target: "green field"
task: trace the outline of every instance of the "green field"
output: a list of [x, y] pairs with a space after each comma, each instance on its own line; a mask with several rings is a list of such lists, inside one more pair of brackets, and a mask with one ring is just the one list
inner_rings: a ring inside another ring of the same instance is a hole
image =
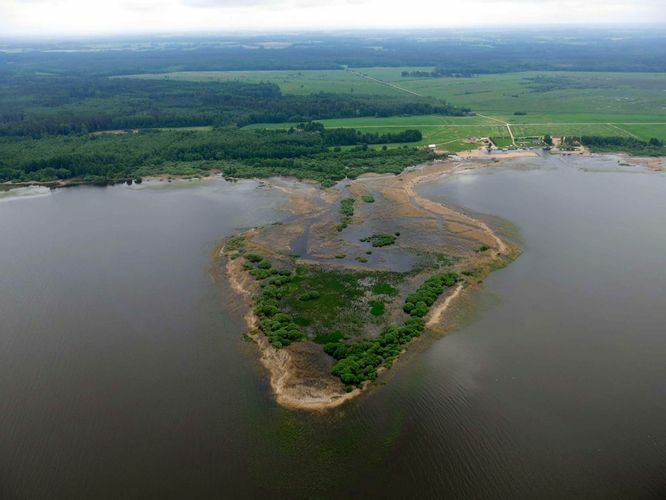
[[652, 137], [666, 139], [666, 74], [614, 73], [538, 72], [485, 75], [469, 78], [407, 78], [400, 76], [402, 69], [372, 68], [361, 70], [364, 74], [398, 86], [403, 89], [417, 94], [445, 99], [459, 106], [468, 106], [478, 113], [490, 118], [511, 124], [512, 131], [517, 138], [547, 134], [556, 135], [593, 135], [634, 137], [646, 140]]
[[[476, 137], [510, 138], [506, 126], [486, 116], [458, 117], [434, 116], [425, 116], [376, 118], [360, 118], [320, 120], [328, 128], [354, 128], [364, 132], [385, 133], [414, 128], [420, 130], [424, 136], [421, 145], [436, 144], [440, 147], [451, 152], [455, 152], [478, 147], [473, 143], [466, 143], [464, 139]], [[511, 124], [511, 129], [517, 140], [525, 137], [542, 136], [548, 134], [556, 136], [589, 135], [637, 137], [647, 140], [652, 137], [666, 138], [666, 122], [662, 125], [643, 125], [637, 124], [627, 125], [622, 122], [615, 124], [601, 122], [595, 123], [591, 122], [577, 123], [569, 120], [558, 123], [553, 115], [547, 120], [536, 120], [532, 123]], [[288, 128], [291, 124], [260, 124], [251, 126], [253, 128]], [[508, 145], [501, 141], [503, 146], [510, 145], [510, 139]], [[396, 147], [402, 145], [390, 145]]]
[[[479, 114], [474, 117], [425, 116], [323, 120], [326, 128], [345, 127], [381, 133], [416, 128], [424, 134], [422, 144], [436, 144], [451, 152], [474, 147], [463, 140], [470, 137], [510, 137], [508, 124], [516, 139], [534, 136], [595, 135], [632, 137], [647, 140], [653, 137], [666, 140], [666, 74], [623, 73], [533, 72], [485, 75], [467, 78], [417, 78], [400, 76], [403, 71], [426, 70], [431, 68], [397, 68], [366, 68], [350, 70], [305, 71], [263, 71], [183, 72], [160, 74], [134, 75], [141, 78], [198, 81], [219, 81], [274, 82], [286, 93], [301, 94], [324, 92], [375, 94], [411, 93], [443, 99], [455, 105], [469, 107]], [[260, 125], [282, 129], [290, 124]]]
[[[476, 144], [464, 144], [464, 139], [472, 137], [503, 136], [507, 135], [507, 129], [502, 125], [487, 118], [476, 116], [456, 118], [447, 116], [428, 115], [424, 116], [373, 118], [357, 118], [320, 120], [328, 128], [354, 128], [361, 131], [382, 134], [408, 129], [419, 129], [423, 135], [423, 139], [419, 144], [424, 145], [437, 144], [452, 152], [476, 147]], [[287, 128], [292, 124], [257, 124], [248, 128], [273, 128], [278, 129]], [[389, 146], [402, 147], [402, 143]]]
[[127, 78], [137, 78], [141, 79], [204, 82], [237, 81], [248, 83], [255, 83], [270, 82], [279, 85], [282, 91], [289, 94], [308, 94], [322, 92], [350, 94], [350, 93], [363, 94], [396, 95], [404, 92], [361, 77], [349, 71], [339, 70], [306, 70], [300, 71], [276, 70], [274, 71], [219, 71], [179, 72], [131, 75]]

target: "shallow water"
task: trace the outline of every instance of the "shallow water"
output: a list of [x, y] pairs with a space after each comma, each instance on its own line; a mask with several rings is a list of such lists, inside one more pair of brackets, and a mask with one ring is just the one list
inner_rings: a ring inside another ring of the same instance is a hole
[[420, 186], [422, 194], [511, 220], [518, 227], [526, 251], [513, 265], [490, 276], [481, 291], [457, 307], [459, 328], [447, 337], [419, 342], [369, 393], [338, 409], [318, 416], [276, 407], [252, 345], [241, 340], [242, 320], [231, 295], [209, 277], [210, 255], [219, 239], [241, 228], [286, 218], [277, 209], [284, 196], [250, 182], [162, 183], [149, 187], [75, 188], [0, 202], [0, 498], [218, 498], [228, 495], [270, 497], [408, 496], [462, 498], [656, 498], [665, 493], [666, 382], [666, 175], [617, 166], [616, 160], [552, 159], [531, 163], [517, 160], [510, 168], [465, 173]]

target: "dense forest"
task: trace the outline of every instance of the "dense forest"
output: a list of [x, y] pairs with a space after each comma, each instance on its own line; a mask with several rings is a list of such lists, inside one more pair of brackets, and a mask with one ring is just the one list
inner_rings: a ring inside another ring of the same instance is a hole
[[437, 114], [462, 115], [468, 110], [456, 108], [441, 100], [405, 95], [354, 95], [340, 94], [284, 95], [276, 84], [268, 83], [252, 83], [233, 82], [202, 83], [85, 77], [36, 76], [32, 77], [12, 77], [0, 81], [0, 136], [30, 136], [79, 134], [102, 131], [170, 127], [216, 126], [235, 125], [240, 127], [255, 123], [274, 123], [363, 116], [381, 116]]
[[644, 26], [640, 29], [602, 28], [546, 28], [513, 32], [492, 29], [459, 31], [435, 30], [410, 33], [390, 33], [378, 31], [343, 33], [291, 34], [203, 37], [164, 37], [148, 40], [139, 37], [127, 40], [107, 39], [71, 39], [67, 41], [4, 41], [0, 46], [0, 75], [48, 73], [70, 76], [92, 75], [103, 76], [153, 72], [219, 70], [294, 69], [337, 69], [344, 66], [355, 67], [390, 66], [434, 67], [442, 74], [481, 74], [533, 70], [614, 71], [666, 72], [666, 38], [661, 27]]
[[[287, 175], [318, 180], [327, 186], [346, 177], [352, 178], [369, 171], [399, 173], [404, 167], [434, 158], [433, 153], [408, 146], [397, 149], [375, 150], [360, 142], [350, 149], [330, 148], [325, 137], [325, 130], [307, 132], [302, 130], [251, 130], [226, 127], [207, 132], [162, 130], [145, 130], [134, 132], [43, 137], [39, 139], [27, 138], [0, 138], [0, 181], [49, 181], [75, 179], [98, 183], [162, 174], [183, 175], [205, 175], [211, 170], [222, 170], [226, 176], [261, 177], [273, 175]], [[364, 136], [353, 131], [358, 139]]]
[[379, 144], [420, 142], [423, 139], [422, 133], [418, 130], [410, 129], [399, 132], [379, 134], [375, 133], [364, 133], [352, 128], [345, 128], [325, 129], [323, 124], [316, 122], [311, 122], [307, 123], [300, 123], [297, 128], [290, 128], [290, 134], [297, 131], [312, 132], [316, 132], [322, 137], [323, 143], [327, 146], [344, 146], [364, 144]]
[[[280, 174], [315, 179], [326, 185], [368, 171], [397, 172], [408, 165], [431, 158], [431, 154], [412, 147], [398, 150], [369, 149], [367, 145], [417, 142], [423, 139], [418, 129], [386, 134], [361, 133], [353, 129], [326, 129], [313, 119], [435, 114], [461, 115], [467, 112], [436, 99], [407, 95], [343, 95], [322, 93], [307, 95], [285, 95], [274, 83], [244, 83], [235, 81], [207, 83], [110, 78], [94, 76], [14, 76], [0, 80], [0, 182], [48, 182], [75, 179], [85, 182], [104, 183], [150, 175], [203, 175], [212, 170], [221, 170], [227, 175], [251, 177]], [[241, 127], [258, 122], [303, 122], [303, 127], [286, 130], [250, 130]]]

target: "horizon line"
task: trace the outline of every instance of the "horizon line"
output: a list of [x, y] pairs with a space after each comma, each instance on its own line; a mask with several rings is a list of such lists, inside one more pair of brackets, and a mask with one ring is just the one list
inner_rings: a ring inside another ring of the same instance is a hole
[[217, 37], [251, 35], [289, 35], [308, 34], [315, 31], [320, 34], [353, 33], [367, 32], [380, 33], [448, 32], [455, 31], [476, 31], [499, 32], [510, 30], [553, 29], [586, 29], [599, 30], [615, 28], [626, 29], [642, 27], [662, 28], [666, 27], [666, 22], [660, 21], [599, 22], [591, 23], [574, 21], [565, 23], [556, 22], [550, 23], [516, 24], [471, 24], [434, 26], [430, 25], [417, 25], [401, 27], [393, 26], [378, 26], [328, 27], [315, 25], [306, 27], [254, 27], [222, 28], [218, 30], [205, 29], [104, 31], [90, 32], [84, 31], [67, 33], [55, 31], [51, 32], [6, 32], [0, 36], [0, 41], [8, 41], [16, 39], [31, 39], [35, 40], [54, 39], [68, 40], [75, 39], [80, 39], [136, 37], [181, 37], [185, 36], [212, 37]]

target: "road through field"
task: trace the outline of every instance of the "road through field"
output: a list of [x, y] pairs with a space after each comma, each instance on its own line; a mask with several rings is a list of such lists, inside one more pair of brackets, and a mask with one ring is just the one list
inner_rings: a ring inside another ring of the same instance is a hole
[[507, 129], [513, 145], [515, 146], [516, 144], [515, 138], [513, 132], [509, 123], [489, 116], [480, 114], [477, 113], [477, 116], [480, 116], [500, 123], [504, 125]]
[[351, 73], [362, 78], [375, 82], [382, 85], [386, 86], [420, 97], [424, 97], [423, 95], [413, 91], [404, 88], [392, 83], [388, 82], [375, 78], [354, 70], [346, 69]]

